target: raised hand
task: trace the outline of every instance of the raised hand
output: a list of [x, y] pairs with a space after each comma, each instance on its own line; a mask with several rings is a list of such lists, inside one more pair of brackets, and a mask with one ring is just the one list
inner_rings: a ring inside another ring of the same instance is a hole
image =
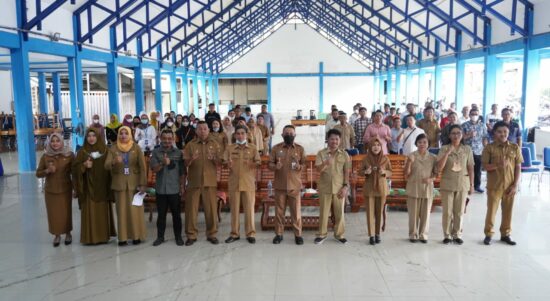
[[281, 161], [281, 158], [278, 158], [277, 161], [276, 165], [276, 169], [279, 170], [283, 167], [283, 165]]
[[47, 174], [48, 173], [54, 173], [56, 172], [56, 168], [53, 161], [52, 161], [48, 162]]
[[365, 171], [365, 175], [370, 175], [372, 172], [372, 168], [370, 165]]
[[163, 158], [163, 164], [166, 166], [170, 165], [171, 162], [169, 157], [168, 157], [166, 153], [164, 153]]
[[115, 162], [119, 164], [123, 163], [123, 159], [121, 154], [117, 152], [116, 155]]

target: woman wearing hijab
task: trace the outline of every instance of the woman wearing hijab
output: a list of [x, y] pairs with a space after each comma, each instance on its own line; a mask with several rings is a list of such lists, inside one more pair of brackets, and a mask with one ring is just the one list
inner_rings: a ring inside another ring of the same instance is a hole
[[[123, 126], [128, 126], [126, 127], [132, 128], [133, 126], [133, 118], [131, 114], [126, 114], [122, 123]], [[118, 134], [118, 131], [117, 132]]]
[[115, 144], [108, 153], [104, 165], [105, 169], [110, 170], [111, 176], [111, 188], [113, 191], [116, 204], [117, 223], [119, 246], [127, 245], [127, 240], [132, 239], [134, 244], [138, 244], [146, 238], [146, 231], [144, 219], [144, 210], [143, 206], [136, 206], [132, 205], [133, 197], [137, 190], [144, 192], [146, 181], [146, 170], [144, 156], [139, 146], [133, 141], [130, 128], [124, 126], [119, 129], [116, 146]]
[[175, 133], [177, 129], [175, 124], [172, 118], [173, 117], [168, 117], [168, 119], [166, 119], [165, 126], [161, 129], [160, 133], [161, 132], [165, 130], [169, 130]]
[[118, 120], [118, 116], [115, 114], [111, 114], [110, 118], [110, 122], [106, 126], [106, 132], [107, 140], [109, 144], [115, 143], [117, 139], [117, 134], [118, 130], [122, 125]]
[[104, 168], [108, 152], [108, 148], [100, 137], [97, 129], [89, 128], [86, 132], [84, 145], [78, 152], [72, 166], [73, 172], [73, 178], [78, 199], [79, 207], [81, 211], [81, 237], [80, 242], [83, 244], [93, 244], [108, 243], [111, 237], [116, 235], [111, 201], [113, 200], [110, 189], [111, 183], [111, 177], [109, 171]]
[[88, 127], [97, 129], [100, 134], [101, 138], [101, 139], [105, 141], [105, 128], [100, 122], [100, 118], [98, 114], [94, 114], [92, 118], [92, 124]]
[[158, 117], [157, 112], [154, 111], [150, 113], [150, 124], [158, 131], [159, 131], [159, 127], [160, 123], [158, 121]]
[[182, 121], [182, 125], [176, 132], [176, 144], [179, 149], [183, 149], [186, 144], [195, 138], [195, 132], [194, 128], [190, 125], [190, 120], [187, 116], [183, 116]]
[[382, 147], [382, 141], [377, 138], [369, 140], [368, 150], [367, 154], [363, 162], [360, 170], [360, 174], [365, 176], [365, 181], [363, 189], [364, 197], [366, 201], [366, 205], [367, 225], [369, 238], [369, 242], [372, 246], [381, 242], [380, 236], [384, 206], [389, 190], [386, 179], [391, 177], [392, 170], [390, 160], [383, 154]]
[[64, 146], [63, 138], [60, 133], [52, 133], [49, 137], [46, 145], [44, 154], [41, 158], [35, 175], [40, 178], [45, 178], [45, 182], [44, 186], [46, 207], [48, 220], [49, 232], [54, 235], [53, 246], [58, 248], [61, 238], [61, 234], [65, 234], [65, 245], [72, 244], [72, 238], [71, 234], [72, 228], [72, 204], [73, 184], [71, 178], [71, 166], [74, 158], [74, 154]]
[[223, 126], [224, 130], [223, 130], [227, 137], [228, 141], [228, 145], [232, 143], [233, 135], [235, 131], [235, 129], [232, 124], [231, 120], [229, 116], [225, 116], [223, 120]]

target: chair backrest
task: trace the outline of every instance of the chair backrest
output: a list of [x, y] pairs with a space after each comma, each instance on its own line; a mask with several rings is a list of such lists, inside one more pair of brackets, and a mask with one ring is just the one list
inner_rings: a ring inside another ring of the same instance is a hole
[[532, 161], [535, 160], [536, 160], [536, 147], [535, 143], [531, 142], [526, 142], [528, 143], [524, 143], [524, 146], [528, 147], [530, 151], [530, 156]]
[[527, 168], [532, 166], [530, 150], [528, 147], [522, 147], [522, 149], [521, 150], [523, 159], [522, 168]]
[[545, 147], [543, 150], [544, 166], [546, 167], [550, 167], [550, 147]]

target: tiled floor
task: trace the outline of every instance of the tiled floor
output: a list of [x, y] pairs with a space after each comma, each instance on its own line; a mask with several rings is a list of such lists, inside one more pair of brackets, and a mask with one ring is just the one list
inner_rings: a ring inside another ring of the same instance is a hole
[[[202, 232], [199, 242], [191, 247], [175, 246], [171, 230], [167, 231], [169, 240], [159, 247], [151, 247], [156, 224], [147, 223], [149, 238], [145, 244], [119, 248], [114, 240], [107, 245], [89, 247], [78, 244], [80, 221], [78, 207], [74, 206], [74, 244], [53, 249], [51, 245], [52, 237], [48, 234], [43, 197], [40, 191], [40, 183], [32, 174], [12, 175], [17, 165], [14, 153], [0, 155], [8, 174], [0, 180], [0, 300], [262, 300], [512, 300], [550, 300], [550, 188], [546, 183], [538, 193], [535, 183], [530, 190], [525, 182], [515, 205], [513, 237], [519, 242], [515, 248], [498, 243], [488, 247], [482, 244], [485, 207], [485, 195], [474, 195], [465, 218], [463, 246], [441, 244], [441, 212], [439, 208], [432, 214], [430, 242], [426, 245], [408, 243], [407, 237], [407, 212], [388, 211], [388, 225], [381, 244], [374, 247], [366, 244], [365, 212], [346, 214], [346, 233], [350, 242], [344, 246], [331, 239], [318, 246], [313, 244], [314, 232], [305, 232], [306, 245], [294, 246], [291, 232], [286, 234], [283, 243], [277, 246], [270, 244], [273, 233], [259, 231], [259, 215], [257, 215], [258, 243], [250, 246], [245, 240], [214, 246], [206, 242]], [[218, 238], [225, 239], [229, 232], [229, 215], [224, 213]], [[204, 229], [201, 215], [200, 229]]]

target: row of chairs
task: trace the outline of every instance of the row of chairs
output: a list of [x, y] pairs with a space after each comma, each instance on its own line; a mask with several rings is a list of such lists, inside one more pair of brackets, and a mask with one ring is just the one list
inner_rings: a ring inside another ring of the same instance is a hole
[[537, 160], [536, 146], [534, 142], [528, 142], [523, 144], [522, 150], [523, 161], [521, 169], [522, 174], [531, 174], [529, 185], [530, 188], [533, 177], [536, 177], [537, 182], [538, 186], [538, 190], [540, 191], [540, 185], [542, 181], [542, 178], [545, 172], [549, 172], [549, 183], [548, 187], [550, 188], [550, 147], [545, 147], [543, 150], [543, 161]]

